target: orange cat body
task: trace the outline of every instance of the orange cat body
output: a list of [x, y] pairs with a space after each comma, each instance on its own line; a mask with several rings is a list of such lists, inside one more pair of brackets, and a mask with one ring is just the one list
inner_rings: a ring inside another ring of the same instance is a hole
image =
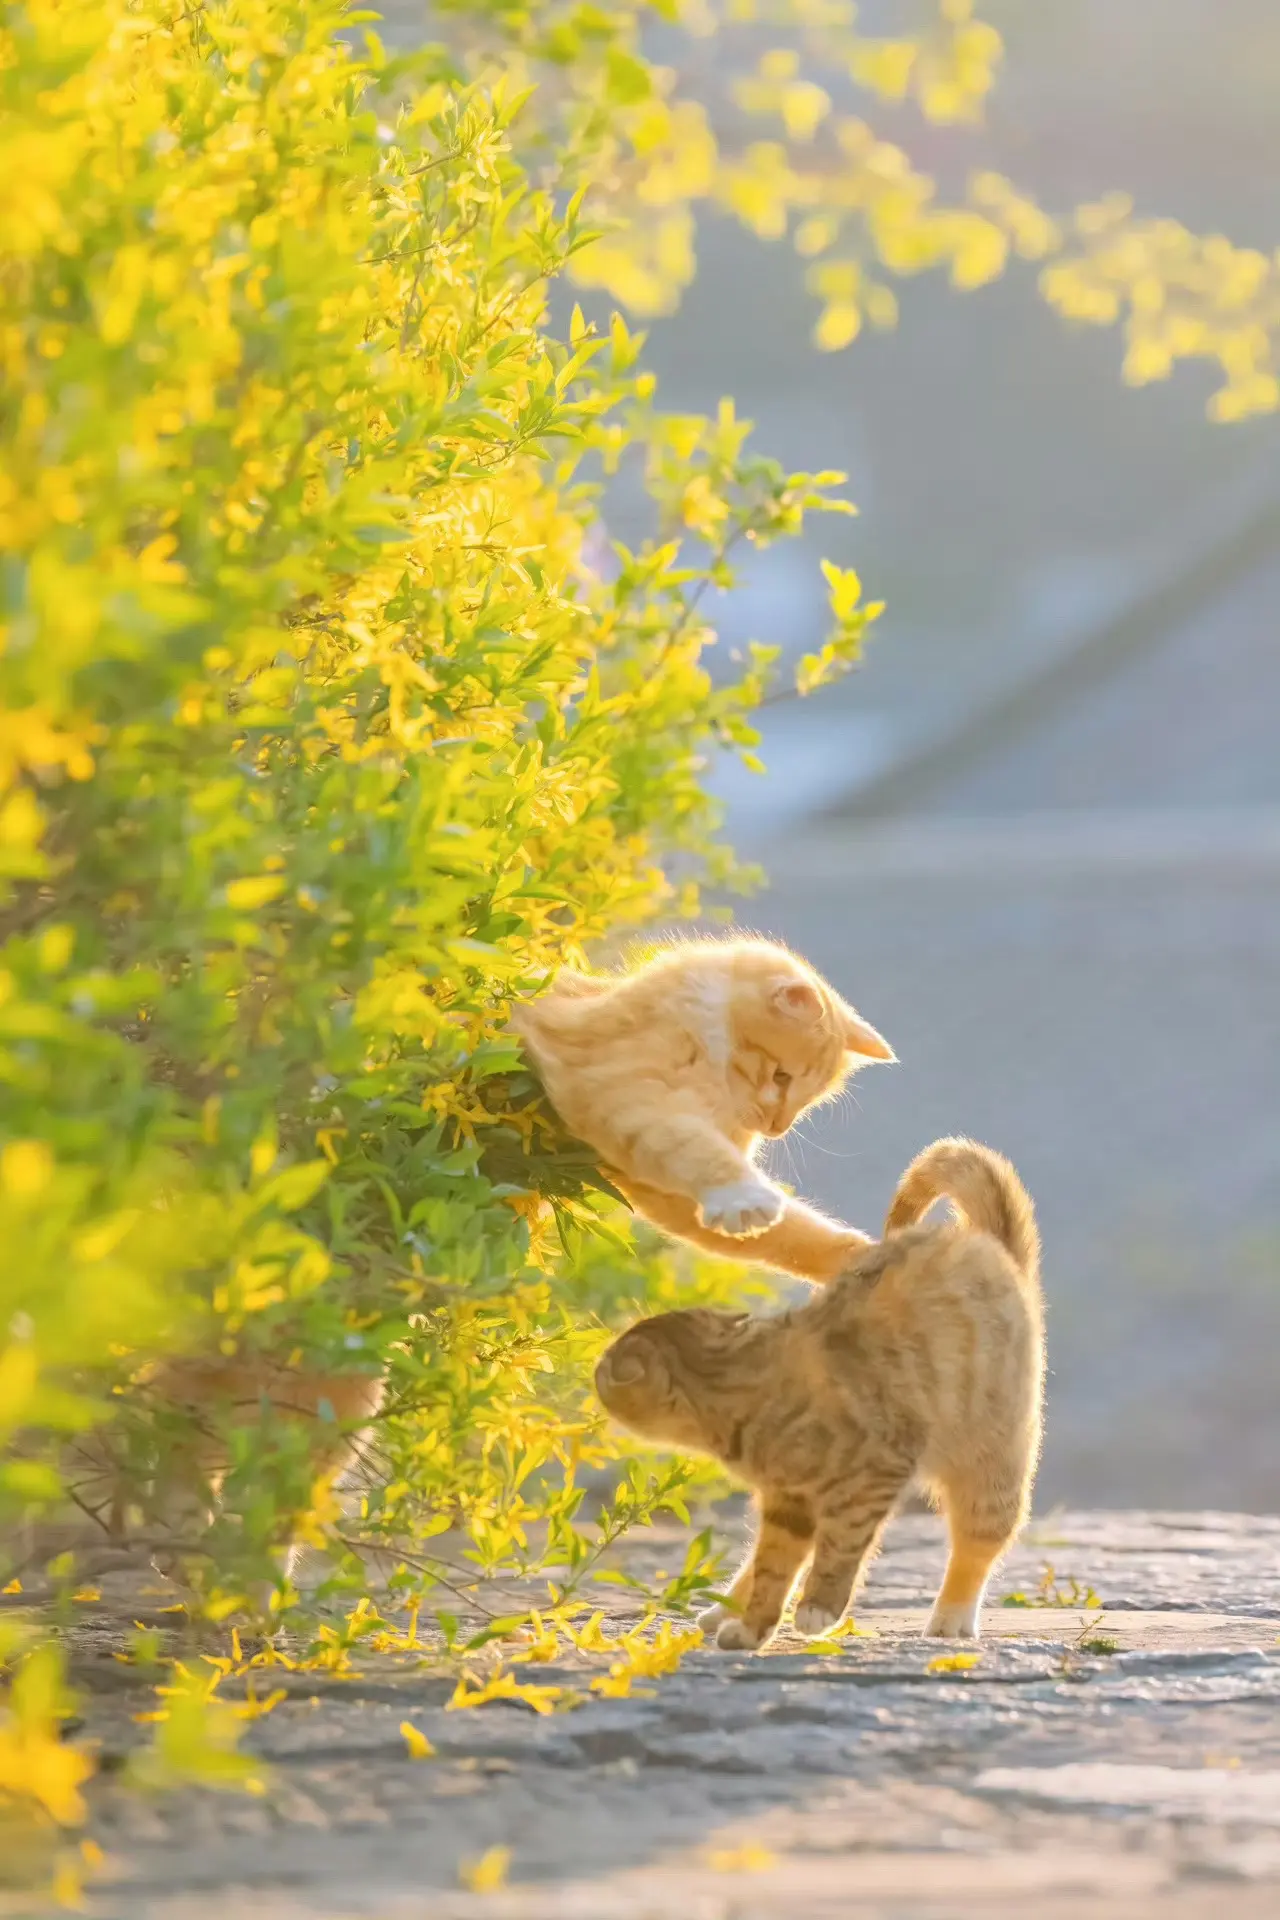
[[[595, 1376], [602, 1403], [621, 1423], [649, 1440], [711, 1453], [759, 1493], [760, 1527], [753, 1554], [723, 1607], [705, 1619], [724, 1647], [755, 1648], [773, 1634], [800, 1568], [812, 1561], [795, 1617], [798, 1630], [809, 1635], [830, 1628], [846, 1610], [890, 1512], [912, 1484], [929, 1489], [947, 1514], [951, 1558], [926, 1632], [941, 1637], [977, 1637], [986, 1581], [1026, 1517], [1039, 1446], [1044, 1359], [1037, 1233], [1030, 1201], [1009, 1162], [970, 1141], [937, 1142], [907, 1170], [889, 1213], [886, 1239], [803, 1305], [775, 1318], [691, 1310], [640, 1321], [606, 1351]], [[959, 1203], [964, 1222], [925, 1227], [911, 1225], [943, 1193]]]
[[836, 1094], [852, 1070], [870, 1060], [893, 1061], [892, 1049], [817, 973], [785, 948], [759, 938], [679, 944], [632, 973], [609, 976], [562, 975], [547, 995], [519, 1007], [512, 1020], [562, 1121], [601, 1156], [603, 1166], [639, 1212], [665, 1231], [711, 1250], [814, 1279], [830, 1279], [868, 1239], [787, 1197], [754, 1163], [763, 1140], [783, 1135], [805, 1111]]

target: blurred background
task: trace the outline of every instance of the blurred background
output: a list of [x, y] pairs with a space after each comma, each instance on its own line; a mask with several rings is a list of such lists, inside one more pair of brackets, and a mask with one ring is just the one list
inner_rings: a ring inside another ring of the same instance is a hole
[[[900, 326], [831, 357], [810, 347], [814, 311], [794, 256], [709, 213], [700, 222], [698, 277], [677, 314], [652, 327], [648, 357], [668, 408], [706, 412], [731, 393], [765, 449], [795, 468], [845, 467], [861, 518], [815, 522], [810, 537], [756, 556], [742, 588], [714, 612], [726, 649], [755, 637], [801, 653], [820, 641], [826, 611], [819, 556], [858, 566], [869, 596], [888, 600], [863, 667], [839, 686], [766, 715], [765, 776], [719, 769], [731, 838], [771, 874], [740, 919], [791, 942], [827, 973], [896, 1046], [902, 1064], [860, 1075], [854, 1099], [805, 1125], [777, 1170], [834, 1211], [873, 1230], [905, 1161], [938, 1133], [969, 1132], [1012, 1155], [1037, 1200], [1045, 1239], [1052, 1379], [1040, 1503], [1275, 1508], [1280, 1435], [1280, 432], [1275, 418], [1211, 426], [1196, 371], [1138, 391], [1122, 384], [1117, 332], [1069, 326], [1043, 304], [1027, 266], [972, 294], [927, 277], [899, 283]], [[995, 167], [1059, 210], [1123, 186], [1139, 207], [1271, 252], [1280, 241], [1280, 10], [1272, 0], [1031, 0], [987, 9], [1006, 37], [1007, 61], [981, 133], [913, 125], [912, 159], [945, 179], [954, 165]]]

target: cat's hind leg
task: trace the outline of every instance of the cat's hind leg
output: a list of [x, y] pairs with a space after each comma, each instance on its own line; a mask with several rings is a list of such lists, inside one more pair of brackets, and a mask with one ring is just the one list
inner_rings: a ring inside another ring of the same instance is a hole
[[993, 1571], [1020, 1531], [1029, 1509], [1032, 1462], [1015, 1457], [982, 1471], [953, 1470], [938, 1478], [937, 1489], [948, 1526], [951, 1546], [945, 1575], [925, 1631], [926, 1636], [941, 1638], [979, 1638], [983, 1599]]

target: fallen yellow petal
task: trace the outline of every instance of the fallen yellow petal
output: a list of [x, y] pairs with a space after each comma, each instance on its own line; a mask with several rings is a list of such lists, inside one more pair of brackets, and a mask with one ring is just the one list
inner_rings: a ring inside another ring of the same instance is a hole
[[462, 1885], [471, 1891], [480, 1893], [497, 1891], [506, 1884], [511, 1857], [511, 1848], [496, 1845], [476, 1860], [463, 1861], [459, 1868], [459, 1878]]
[[717, 1871], [732, 1872], [767, 1871], [776, 1864], [776, 1856], [771, 1850], [759, 1845], [750, 1843], [742, 1847], [736, 1848], [710, 1850], [706, 1857], [708, 1866]]
[[934, 1656], [927, 1664], [926, 1671], [932, 1673], [963, 1672], [976, 1667], [980, 1662], [981, 1654], [974, 1652]]
[[399, 1730], [406, 1743], [410, 1758], [416, 1761], [434, 1757], [437, 1751], [425, 1735], [407, 1720], [400, 1724]]

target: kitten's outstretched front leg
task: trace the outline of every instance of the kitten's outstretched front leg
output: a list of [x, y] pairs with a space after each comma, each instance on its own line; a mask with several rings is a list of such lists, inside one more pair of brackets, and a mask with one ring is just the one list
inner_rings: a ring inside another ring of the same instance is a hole
[[754, 1236], [774, 1225], [783, 1214], [787, 1197], [715, 1125], [697, 1114], [664, 1111], [656, 1116], [645, 1101], [634, 1107], [619, 1135], [619, 1161], [635, 1179], [692, 1202], [697, 1224], [735, 1238]]
[[716, 1634], [716, 1644], [724, 1650], [752, 1650], [763, 1644], [776, 1628], [797, 1573], [810, 1552], [814, 1530], [814, 1518], [806, 1502], [794, 1498], [766, 1495], [763, 1500], [759, 1532], [749, 1566], [735, 1584], [735, 1597], [738, 1587], [749, 1581], [742, 1613], [724, 1620]]
[[834, 1279], [874, 1242], [858, 1230], [831, 1220], [791, 1196], [786, 1197], [782, 1216], [775, 1225], [745, 1240], [707, 1227], [697, 1218], [694, 1203], [686, 1197], [643, 1185], [610, 1169], [610, 1176], [638, 1213], [661, 1230], [722, 1258], [744, 1260], [809, 1281], [825, 1283]]

